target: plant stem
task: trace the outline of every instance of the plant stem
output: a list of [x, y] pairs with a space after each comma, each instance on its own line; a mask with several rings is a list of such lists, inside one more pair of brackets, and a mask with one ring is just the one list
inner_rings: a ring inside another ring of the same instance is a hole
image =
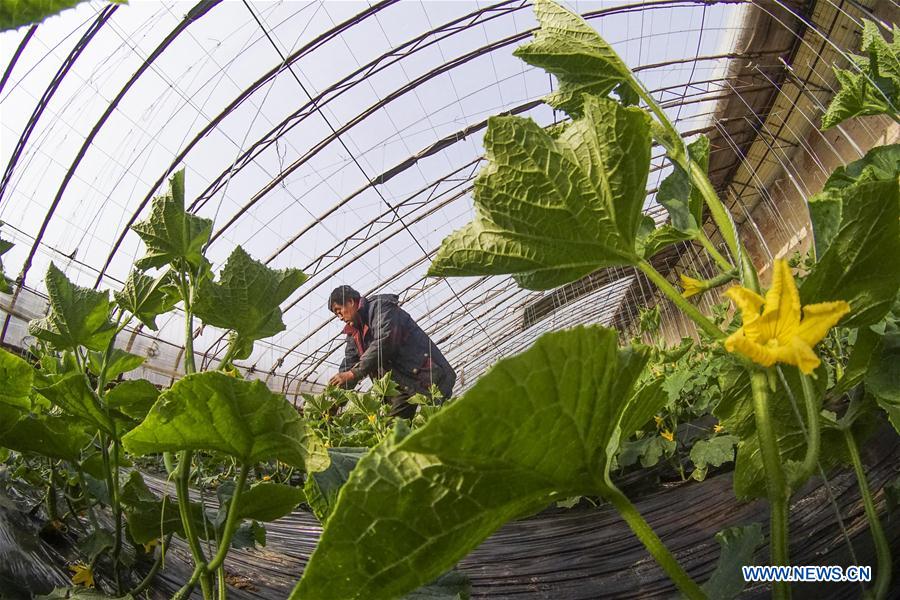
[[227, 600], [227, 584], [226, 580], [225, 575], [224, 565], [220, 565], [216, 572], [217, 574], [218, 596], [218, 600]]
[[189, 493], [189, 485], [190, 465], [192, 458], [192, 451], [183, 451], [179, 453], [180, 461], [177, 468], [175, 478], [179, 510], [186, 538], [197, 568], [200, 568], [199, 575], [204, 598], [209, 599], [211, 595], [211, 582], [206, 571], [206, 558], [194, 527], [190, 506]]
[[851, 459], [863, 501], [866, 514], [875, 545], [877, 558], [877, 565], [874, 591], [876, 600], [884, 600], [889, 592], [892, 572], [892, 561], [890, 547], [879, 519], [865, 474], [856, 442], [851, 429], [847, 428], [842, 431]]
[[820, 429], [819, 410], [814, 388], [808, 375], [800, 373], [801, 382], [807, 419], [808, 443], [805, 456], [798, 472], [795, 473], [793, 481], [789, 482], [792, 489], [796, 489], [808, 479], [817, 467], [819, 455], [821, 434]]
[[[184, 600], [189, 597], [198, 580], [200, 580], [203, 572], [203, 569], [201, 565], [196, 565], [190, 578], [182, 588], [181, 588], [173, 595], [172, 600]], [[203, 597], [206, 597], [205, 593]]]
[[[765, 372], [754, 368], [750, 374], [755, 421], [766, 479], [767, 490], [770, 504], [770, 546], [771, 564], [775, 566], [789, 566], [788, 545], [788, 502], [789, 494], [768, 406], [768, 384]], [[784, 599], [790, 597], [790, 588], [788, 582], [774, 582], [773, 587], [773, 598]]]
[[730, 272], [735, 268], [715, 247], [702, 229], [699, 229], [695, 239], [700, 243], [710, 256], [723, 271], [725, 273]]
[[122, 591], [119, 576], [119, 561], [121, 553], [122, 543], [122, 513], [119, 494], [120, 485], [119, 474], [119, 439], [113, 439], [112, 470], [113, 485], [115, 493], [113, 500], [113, 513], [115, 521], [113, 556], [113, 568], [117, 594], [121, 595]]
[[130, 595], [136, 598], [145, 590], [149, 587], [155, 577], [158, 573], [161, 567], [164, 558], [165, 550], [172, 538], [172, 534], [171, 533], [166, 536], [161, 545], [160, 551], [153, 564], [147, 574], [137, 586], [128, 593]]
[[706, 317], [693, 305], [680, 295], [678, 291], [657, 271], [653, 267], [650, 263], [643, 259], [638, 262], [637, 266], [676, 306], [702, 329], [715, 339], [724, 339], [725, 335], [715, 324]]
[[243, 464], [239, 474], [234, 493], [231, 497], [226, 520], [216, 555], [207, 566], [207, 571], [212, 572], [222, 565], [229, 550], [232, 538], [238, 524], [239, 505], [241, 496], [250, 468], [249, 464]]
[[185, 374], [191, 374], [196, 372], [196, 368], [193, 347], [193, 321], [192, 308], [194, 287], [193, 284], [193, 275], [188, 271], [189, 281], [182, 275], [180, 283], [184, 305], [185, 315], [185, 356], [184, 360], [185, 370]]
[[706, 595], [696, 582], [691, 579], [630, 501], [612, 482], [607, 479], [603, 495], [618, 511], [650, 553], [683, 594], [689, 599], [705, 599]]

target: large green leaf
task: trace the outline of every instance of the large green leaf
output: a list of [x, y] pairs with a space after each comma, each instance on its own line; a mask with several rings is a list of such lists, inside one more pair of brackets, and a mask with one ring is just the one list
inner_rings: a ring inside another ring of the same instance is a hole
[[122, 290], [114, 293], [115, 302], [122, 308], [130, 313], [152, 330], [158, 330], [154, 319], [159, 315], [167, 312], [175, 306], [180, 300], [179, 292], [174, 284], [174, 279], [171, 271], [166, 271], [154, 278], [137, 271], [133, 271], [128, 276]]
[[[147, 357], [144, 357], [130, 353], [115, 347], [109, 354], [105, 366], [105, 381], [112, 381], [122, 374], [134, 370], [143, 364]], [[104, 368], [104, 362], [105, 352], [99, 352], [93, 351], [88, 353], [88, 367], [93, 375], [98, 376]]]
[[[670, 216], [672, 226], [679, 231], [687, 233], [697, 232], [702, 222], [703, 198], [701, 192], [692, 185], [690, 176], [677, 164], [673, 162], [673, 170], [660, 185], [656, 197], [657, 202], [666, 208]], [[698, 139], [687, 146], [689, 159], [700, 164], [704, 172], [708, 170], [710, 146], [709, 140], [705, 135], [701, 135]]]
[[[514, 55], [530, 64], [541, 68], [557, 77], [559, 89], [543, 99], [546, 103], [575, 117], [583, 113], [584, 95], [605, 96], [620, 84], [633, 82], [631, 71], [609, 45], [579, 16], [549, 0], [534, 0], [535, 13], [540, 25], [532, 41], [516, 49]], [[626, 91], [623, 96], [634, 100], [633, 94]]]
[[[39, 23], [48, 17], [59, 13], [67, 9], [72, 8], [86, 0], [3, 0], [0, 4], [0, 31], [10, 30], [34, 23]], [[124, 3], [125, 0], [118, 0], [118, 3]]]
[[748, 525], [732, 527], [716, 533], [715, 538], [722, 548], [715, 570], [709, 580], [703, 585], [703, 589], [712, 600], [730, 600], [738, 596], [743, 590], [746, 585], [742, 571], [742, 566], [753, 564], [752, 560], [758, 547], [762, 545], [764, 540], [759, 522]]
[[[123, 486], [120, 501], [125, 507], [126, 518], [132, 538], [136, 544], [144, 544], [163, 537], [169, 533], [176, 533], [184, 539], [185, 535], [177, 501], [167, 496], [160, 499], [149, 489], [138, 471], [132, 471]], [[201, 503], [191, 502], [189, 506], [190, 516], [194, 523], [194, 529], [201, 539], [214, 538], [216, 530], [215, 526], [205, 513]]]
[[252, 258], [238, 245], [232, 253], [221, 272], [218, 282], [206, 281], [202, 284], [194, 307], [195, 314], [207, 324], [236, 331], [237, 339], [233, 342], [239, 348], [235, 358], [246, 358], [252, 353], [253, 341], [271, 336], [285, 329], [279, 304], [286, 300], [308, 277], [297, 269], [273, 270]]
[[653, 229], [643, 237], [639, 234], [636, 244], [636, 250], [638, 254], [644, 258], [648, 259], [670, 245], [686, 241], [694, 237], [690, 233], [681, 231], [671, 225], [665, 224], [660, 227]]
[[106, 393], [106, 401], [108, 406], [115, 409], [136, 420], [140, 421], [144, 419], [158, 398], [160, 393], [156, 386], [144, 379], [123, 381]]
[[115, 434], [115, 427], [112, 420], [101, 407], [99, 399], [90, 387], [86, 376], [79, 372], [74, 372], [67, 375], [51, 386], [37, 389], [41, 394], [69, 415], [80, 419], [86, 423], [100, 429], [109, 434]]
[[208, 242], [212, 228], [212, 221], [184, 212], [184, 170], [180, 170], [170, 178], [167, 192], [153, 200], [151, 212], [147, 220], [136, 223], [131, 227], [142, 239], [147, 247], [146, 255], [134, 263], [140, 269], [159, 267], [182, 261], [194, 267], [204, 266], [207, 262], [202, 253], [204, 245]]
[[30, 397], [32, 384], [34, 376], [34, 370], [26, 361], [0, 348], [0, 403], [30, 411], [32, 405]]
[[718, 467], [727, 462], [733, 461], [735, 456], [735, 445], [740, 440], [734, 435], [720, 435], [709, 439], [698, 440], [691, 449], [690, 457], [696, 469], [690, 474], [694, 479], [702, 481], [705, 477], [709, 467]]
[[351, 472], [362, 457], [369, 452], [369, 448], [346, 448], [329, 448], [330, 466], [323, 471], [311, 474], [307, 479], [304, 489], [307, 501], [317, 518], [324, 523], [330, 515], [335, 504], [340, 490], [349, 478]]
[[[0, 293], [4, 293], [8, 294], [12, 293], [12, 288], [5, 274], [3, 266], [2, 259], [0, 259]], [[14, 245], [14, 244], [1, 238], [0, 239], [0, 257], [11, 249]]]
[[851, 313], [842, 324], [849, 327], [860, 327], [876, 323], [889, 311], [900, 286], [900, 261], [894, 259], [900, 255], [900, 185], [896, 177], [888, 180], [861, 180], [854, 184], [839, 188], [832, 188], [825, 193], [840, 195], [840, 222], [826, 247], [800, 289], [801, 300], [804, 305], [820, 302], [844, 300], [850, 304]]
[[443, 276], [514, 274], [521, 286], [531, 289], [547, 289], [573, 281], [601, 267], [636, 263], [635, 240], [639, 225], [649, 165], [650, 140], [647, 114], [637, 108], [624, 108], [609, 99], [586, 98], [584, 116], [575, 119], [555, 140], [533, 121], [517, 117], [491, 117], [484, 140], [488, 164], [474, 183], [476, 219], [444, 240], [428, 273]]
[[[90, 441], [91, 436], [87, 434], [68, 417], [58, 416], [41, 417], [32, 415], [20, 414], [20, 418], [4, 432], [0, 425], [0, 446], [24, 453], [34, 453], [45, 457], [63, 459], [75, 463], [80, 459], [81, 451]], [[0, 415], [6, 420], [11, 415]]]
[[891, 333], [884, 336], [880, 353], [873, 358], [869, 372], [865, 380], [867, 389], [874, 395], [878, 405], [887, 412], [890, 421], [896, 430], [900, 433], [900, 333]]
[[553, 501], [577, 495], [601, 495], [611, 490], [607, 472], [622, 438], [634, 423], [659, 410], [665, 400], [657, 385], [634, 392], [634, 387], [648, 356], [647, 348], [617, 348], [617, 332], [597, 326], [547, 334], [521, 355], [501, 361], [468, 392], [433, 417], [427, 424], [399, 441], [388, 439], [361, 459], [344, 486], [317, 547], [290, 598], [380, 599], [397, 597], [437, 577], [508, 520], [539, 510]]
[[287, 485], [270, 482], [261, 482], [252, 486], [241, 494], [238, 509], [238, 519], [250, 519], [267, 522], [276, 520], [291, 513], [306, 497], [302, 489]]
[[885, 114], [896, 116], [900, 99], [900, 32], [895, 25], [893, 32], [893, 41], [889, 44], [880, 34], [877, 25], [864, 19], [864, 25], [861, 49], [867, 56], [851, 56], [859, 71], [839, 69], [834, 70], [841, 88], [832, 101], [822, 119], [822, 129], [828, 129], [847, 119], [859, 116]]
[[28, 327], [29, 333], [61, 350], [71, 350], [81, 346], [94, 350], [105, 351], [115, 332], [115, 325], [109, 321], [110, 305], [108, 293], [78, 286], [71, 283], [52, 262], [45, 277], [45, 284], [48, 292], [50, 309], [46, 318], [31, 321]]
[[142, 423], [123, 437], [125, 448], [136, 455], [187, 450], [217, 451], [231, 456], [246, 464], [274, 459], [312, 471], [327, 469], [328, 457], [323, 444], [283, 396], [272, 392], [261, 381], [245, 381], [217, 371], [187, 375], [162, 394]]

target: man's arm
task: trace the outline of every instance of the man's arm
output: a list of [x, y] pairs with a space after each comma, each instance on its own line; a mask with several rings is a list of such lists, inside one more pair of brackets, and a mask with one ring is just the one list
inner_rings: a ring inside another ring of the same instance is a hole
[[351, 336], [347, 336], [344, 357], [339, 368], [339, 373], [331, 378], [329, 382], [333, 385], [338, 385], [346, 389], [353, 389], [361, 378], [355, 376], [349, 379], [345, 379], [340, 376], [344, 373], [348, 373], [359, 363], [360, 357], [355, 342]]

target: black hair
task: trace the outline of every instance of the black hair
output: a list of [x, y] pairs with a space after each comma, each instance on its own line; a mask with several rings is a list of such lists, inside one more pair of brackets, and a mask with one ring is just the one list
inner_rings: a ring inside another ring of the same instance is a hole
[[343, 306], [349, 300], [353, 300], [358, 302], [361, 296], [355, 289], [347, 285], [343, 285], [336, 288], [331, 292], [327, 308], [330, 312], [335, 304], [341, 305]]

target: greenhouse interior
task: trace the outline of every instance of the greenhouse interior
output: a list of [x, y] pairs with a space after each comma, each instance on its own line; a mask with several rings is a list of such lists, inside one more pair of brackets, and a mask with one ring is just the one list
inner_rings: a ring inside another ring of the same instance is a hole
[[376, 600], [674, 598], [900, 598], [900, 31], [900, 4], [894, 0], [428, 0], [312, 1], [1, 0], [0, 125], [0, 599], [201, 599]]

